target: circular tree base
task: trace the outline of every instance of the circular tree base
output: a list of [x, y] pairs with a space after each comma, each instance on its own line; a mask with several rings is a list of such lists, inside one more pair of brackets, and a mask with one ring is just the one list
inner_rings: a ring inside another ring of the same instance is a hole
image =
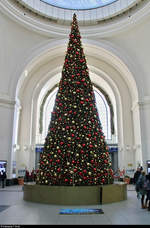
[[117, 183], [108, 185], [99, 186], [101, 185], [95, 186], [50, 186], [33, 184], [29, 183], [25, 183], [24, 186], [23, 191], [24, 189], [24, 195], [23, 199], [27, 201], [50, 204], [65, 205], [91, 205], [100, 204], [111, 203], [120, 201], [128, 199], [127, 198], [127, 185], [126, 183], [120, 182], [121, 183]]

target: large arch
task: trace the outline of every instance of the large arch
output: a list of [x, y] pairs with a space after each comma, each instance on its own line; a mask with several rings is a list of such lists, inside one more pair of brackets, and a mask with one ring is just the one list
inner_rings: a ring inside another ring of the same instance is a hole
[[[139, 99], [138, 94], [142, 94], [142, 91], [137, 91], [142, 87], [137, 86], [142, 83], [136, 73], [137, 69], [132, 61], [119, 50], [115, 46], [115, 48], [108, 42], [101, 41], [83, 40], [85, 54], [87, 59], [87, 63], [92, 76], [92, 81], [103, 88], [102, 81], [110, 87], [115, 97], [116, 102], [118, 137], [120, 151], [119, 152], [119, 168], [127, 168], [129, 163], [133, 163], [133, 167], [137, 166], [137, 163], [142, 161], [141, 150], [139, 146], [141, 143], [140, 127], [139, 112], [137, 104]], [[47, 84], [47, 90], [59, 82], [61, 69], [63, 65], [66, 48], [66, 40], [58, 40], [50, 43], [46, 43], [38, 47], [27, 56], [26, 61], [21, 64], [18, 69], [18, 73], [21, 75], [18, 81], [16, 91], [16, 100], [19, 105], [15, 108], [19, 110], [18, 119], [18, 132], [13, 132], [19, 136], [13, 144], [19, 144], [18, 150], [16, 152], [16, 156], [18, 167], [27, 166], [31, 169], [34, 167], [34, 151], [35, 137], [37, 118], [37, 110], [38, 98], [43, 87]], [[135, 83], [134, 75], [136, 74], [137, 81]]]

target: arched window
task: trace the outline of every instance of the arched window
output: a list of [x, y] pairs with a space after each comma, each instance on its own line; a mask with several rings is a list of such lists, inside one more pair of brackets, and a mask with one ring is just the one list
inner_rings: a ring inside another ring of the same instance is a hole
[[[103, 132], [106, 138], [107, 139], [111, 139], [111, 115], [110, 108], [104, 95], [99, 89], [94, 86], [93, 87], [93, 88], [95, 95], [96, 102], [100, 120], [102, 125]], [[43, 112], [42, 117], [43, 115], [42, 121], [41, 119], [43, 125], [42, 132], [42, 137], [44, 140], [47, 134], [48, 128], [51, 118], [51, 113], [53, 110], [54, 105], [56, 97], [57, 92], [58, 90], [58, 86], [51, 91], [47, 97], [47, 98], [43, 107]]]

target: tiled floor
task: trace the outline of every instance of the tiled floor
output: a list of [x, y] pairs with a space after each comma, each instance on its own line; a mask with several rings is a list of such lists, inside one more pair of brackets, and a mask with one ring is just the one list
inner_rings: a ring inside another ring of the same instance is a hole
[[128, 194], [127, 200], [115, 203], [102, 205], [78, 206], [81, 208], [101, 208], [104, 212], [104, 214], [79, 215], [63, 215], [59, 214], [60, 208], [77, 208], [77, 206], [67, 206], [51, 205], [35, 203], [28, 202], [23, 200], [23, 195], [22, 186], [10, 186], [3, 188], [5, 189], [0, 188], [0, 225], [8, 224], [9, 225], [19, 225], [23, 224], [34, 225], [39, 225], [43, 224], [52, 225], [96, 225], [100, 224], [120, 225], [120, 224], [125, 225], [150, 225], [150, 212], [145, 209], [141, 209], [140, 202], [137, 198], [134, 190], [134, 186], [130, 185], [128, 187], [127, 196]]

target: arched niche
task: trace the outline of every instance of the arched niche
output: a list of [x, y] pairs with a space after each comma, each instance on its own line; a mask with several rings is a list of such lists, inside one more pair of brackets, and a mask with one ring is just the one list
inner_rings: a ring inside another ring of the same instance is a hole
[[[135, 151], [135, 144], [141, 144], [139, 113], [138, 109], [134, 109], [134, 105], [138, 102], [139, 97], [138, 84], [141, 83], [137, 73], [135, 82], [135, 74], [137, 70], [131, 63], [132, 63], [129, 58], [121, 54], [118, 49], [113, 47], [110, 43], [102, 41], [83, 40], [83, 47], [92, 81], [99, 86], [104, 89], [106, 85], [110, 87], [116, 103], [117, 127], [118, 132], [119, 154], [119, 168], [127, 168], [129, 163], [132, 163], [135, 168], [137, 161], [141, 159], [141, 151]], [[31, 170], [34, 166], [34, 156], [35, 134], [37, 126], [38, 104], [38, 99], [42, 92], [42, 88], [47, 86], [47, 90], [51, 88], [59, 82], [61, 76], [61, 72], [64, 61], [65, 54], [67, 46], [67, 40], [60, 40], [44, 44], [38, 47], [27, 56], [26, 61], [22, 63], [18, 69], [18, 73], [21, 75], [16, 88], [16, 98], [20, 104], [20, 114], [18, 123], [17, 142], [20, 146], [16, 160], [17, 160], [18, 168], [23, 161]], [[134, 118], [139, 121], [135, 124]]]

